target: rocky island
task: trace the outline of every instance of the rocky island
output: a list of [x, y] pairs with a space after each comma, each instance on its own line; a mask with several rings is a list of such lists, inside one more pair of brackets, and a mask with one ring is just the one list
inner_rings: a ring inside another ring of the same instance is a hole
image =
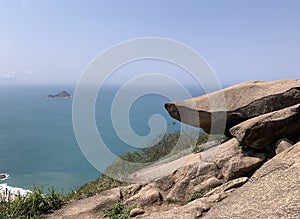
[[2, 173], [0, 175], [0, 180], [4, 180], [10, 178], [10, 176], [8, 174]]
[[52, 94], [47, 95], [41, 98], [62, 98], [66, 99], [71, 98], [73, 97], [66, 91], [64, 90], [59, 93], [54, 95]]
[[[165, 107], [171, 116], [179, 121], [203, 128], [209, 134], [211, 130], [210, 121], [212, 114], [220, 112], [209, 109], [207, 95], [216, 96], [223, 92], [227, 108], [225, 110], [226, 118], [225, 131], [228, 138], [214, 147], [204, 147], [200, 153], [191, 153], [183, 157], [186, 162], [179, 162], [175, 160], [157, 165], [153, 168], [146, 167], [138, 172], [134, 183], [100, 192], [91, 197], [75, 200], [47, 217], [52, 219], [63, 218], [108, 218], [103, 213], [105, 209], [111, 209], [117, 203], [122, 203], [129, 212], [125, 218], [131, 217], [149, 219], [192, 219], [196, 218], [211, 219], [226, 219], [267, 218], [278, 219], [282, 218], [299, 219], [300, 213], [300, 79], [273, 81], [272, 82], [254, 81], [240, 84], [206, 95], [192, 99], [167, 103]], [[190, 117], [192, 111], [199, 115], [201, 123], [196, 124]], [[175, 169], [172, 173], [165, 174], [170, 165]], [[155, 176], [149, 181], [144, 179], [149, 176]], [[197, 102], [196, 105], [189, 104], [193, 101]]]

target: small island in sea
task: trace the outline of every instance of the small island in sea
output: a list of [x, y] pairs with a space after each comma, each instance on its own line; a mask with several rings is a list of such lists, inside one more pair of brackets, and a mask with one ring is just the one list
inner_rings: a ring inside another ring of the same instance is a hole
[[52, 94], [47, 95], [41, 98], [62, 98], [66, 99], [68, 98], [72, 98], [72, 94], [71, 96], [67, 91], [64, 90], [59, 93], [54, 95]]
[[0, 175], [0, 180], [5, 180], [10, 178], [10, 176], [8, 174], [2, 173]]

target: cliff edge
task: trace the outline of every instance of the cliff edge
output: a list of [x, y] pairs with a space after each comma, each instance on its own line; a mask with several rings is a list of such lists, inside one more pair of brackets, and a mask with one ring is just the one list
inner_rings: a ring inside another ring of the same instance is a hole
[[[141, 170], [137, 176], [144, 177], [151, 173], [155, 173], [150, 183], [137, 183], [108, 190], [91, 197], [74, 201], [48, 216], [48, 218], [105, 218], [104, 209], [116, 209], [116, 205], [129, 209], [128, 216], [138, 218], [186, 219], [199, 218], [209, 219], [250, 218], [275, 219], [283, 218], [300, 219], [300, 79], [269, 82], [247, 82], [217, 92], [224, 92], [226, 104], [229, 108], [225, 112], [227, 116], [226, 133], [230, 138], [214, 147], [205, 148], [202, 152], [188, 155], [184, 158]], [[190, 110], [196, 111], [200, 118], [204, 118], [204, 124], [191, 124], [210, 132], [209, 117], [213, 113], [206, 105], [207, 97], [195, 97], [197, 108], [190, 109], [190, 99], [166, 104], [166, 108], [172, 117], [180, 120], [190, 115]], [[164, 176], [163, 171], [172, 167], [177, 167], [169, 174]], [[189, 121], [193, 120], [189, 119], [181, 122]]]

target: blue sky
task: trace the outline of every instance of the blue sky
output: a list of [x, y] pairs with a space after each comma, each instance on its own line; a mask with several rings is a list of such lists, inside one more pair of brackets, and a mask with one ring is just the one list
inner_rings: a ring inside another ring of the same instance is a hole
[[[97, 0], [0, 0], [0, 84], [20, 83], [25, 84], [35, 83], [39, 84], [52, 83], [76, 83], [87, 64], [97, 55], [106, 49], [125, 40], [142, 37], [160, 37], [174, 39], [190, 46], [203, 56], [214, 70], [222, 85], [232, 84], [249, 80], [272, 80], [299, 77], [300, 67], [300, 1], [296, 0], [253, 0], [249, 1], [231, 0], [189, 0], [185, 1], [171, 0], [135, 0], [121, 1], [111, 0], [107, 1]], [[185, 73], [178, 70], [178, 80], [189, 82]], [[141, 73], [146, 70], [148, 63], [144, 67], [138, 66], [135, 70]], [[168, 67], [162, 67], [163, 71], [168, 71]], [[120, 77], [115, 77], [116, 84]], [[131, 77], [128, 69], [127, 77]]]

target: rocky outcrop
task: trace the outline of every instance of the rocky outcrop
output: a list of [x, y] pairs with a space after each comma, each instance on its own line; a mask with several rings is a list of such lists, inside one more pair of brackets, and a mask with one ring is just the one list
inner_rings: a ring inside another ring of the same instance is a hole
[[162, 213], [161, 212], [157, 213], [147, 214], [138, 218], [151, 219], [161, 218], [168, 219], [178, 219], [176, 218], [189, 219], [199, 218], [205, 215], [215, 204], [221, 201], [234, 191], [234, 189], [239, 187], [245, 183], [249, 179], [247, 177], [243, 177], [235, 180], [230, 181], [221, 186], [220, 186], [206, 194], [204, 197], [197, 199], [187, 204], [180, 207], [174, 207], [169, 210]]
[[[227, 115], [226, 130], [230, 132], [234, 138], [216, 147], [201, 153], [201, 161], [196, 165], [190, 162], [188, 166], [178, 169], [172, 177], [167, 177], [161, 182], [167, 182], [164, 189], [167, 193], [166, 197], [178, 200], [185, 200], [195, 192], [203, 191], [198, 199], [184, 206], [172, 208], [162, 213], [145, 214], [140, 218], [199, 218], [298, 218], [300, 214], [300, 191], [299, 182], [300, 178], [299, 157], [300, 144], [292, 146], [292, 140], [299, 139], [300, 131], [300, 80], [288, 80], [286, 81], [264, 82], [254, 82], [244, 83], [224, 90], [225, 98], [227, 106], [226, 111]], [[167, 109], [171, 116], [188, 124], [201, 127], [209, 133], [211, 116], [214, 112], [207, 107], [209, 96], [217, 96], [218, 92], [194, 99], [165, 104]], [[272, 150], [276, 151], [277, 156], [269, 161], [260, 168], [268, 156], [272, 155]], [[199, 115], [201, 124], [194, 123], [192, 116], [196, 111]], [[266, 149], [269, 154], [259, 153], [260, 149]], [[236, 148], [244, 148], [240, 152]], [[264, 201], [263, 208], [259, 205]], [[285, 136], [289, 139], [281, 139]], [[290, 180], [292, 184], [288, 185]]]
[[[219, 100], [219, 94], [224, 93], [227, 109], [222, 111], [227, 113], [226, 129], [234, 137], [219, 145], [210, 147], [203, 147], [204, 151], [195, 154], [191, 154], [176, 160], [161, 161], [139, 171], [133, 175], [139, 184], [135, 184], [110, 190], [89, 198], [75, 202], [53, 214], [55, 216], [68, 216], [64, 218], [102, 218], [102, 210], [111, 206], [114, 202], [121, 201], [128, 206], [135, 206], [130, 213], [131, 217], [140, 218], [188, 219], [197, 218], [211, 219], [270, 218], [275, 219], [284, 218], [299, 219], [300, 212], [300, 90], [300, 79], [292, 80], [268, 82], [247, 82], [204, 96], [188, 100], [166, 104], [166, 108], [172, 116], [189, 124], [202, 127], [205, 131], [209, 132], [212, 113], [219, 113], [218, 108], [210, 109], [208, 100]], [[192, 116], [195, 112], [200, 116], [201, 124], [195, 122]], [[195, 107], [191, 107], [194, 99], [196, 103]], [[146, 183], [150, 179], [151, 183]]]
[[10, 177], [8, 174], [2, 173], [0, 175], [0, 180], [3, 180], [11, 178]]
[[[165, 104], [165, 107], [171, 116], [176, 119], [183, 122], [197, 127], [201, 127], [205, 132], [210, 133], [211, 131], [211, 123], [213, 117], [215, 123], [220, 125], [226, 122], [226, 134], [231, 127], [232, 127], [251, 118], [259, 116], [263, 114], [278, 110], [300, 103], [300, 79], [296, 79], [292, 80], [286, 80], [266, 82], [264, 81], [254, 81], [242, 83], [219, 91], [198, 97], [186, 100], [177, 101]], [[195, 119], [195, 115], [200, 117]], [[222, 129], [216, 131], [223, 131]], [[225, 111], [226, 115], [223, 114]]]
[[300, 136], [300, 113], [294, 110], [299, 106], [295, 105], [296, 106], [289, 107], [253, 118], [241, 123], [230, 129], [230, 133], [241, 143], [253, 148], [258, 149], [262, 149], [267, 148], [271, 145], [277, 142], [280, 138], [285, 137], [292, 139]]
[[[55, 213], [51, 218], [60, 218], [59, 215], [70, 216], [79, 215], [84, 218], [82, 215], [88, 215], [88, 218], [101, 218], [101, 212], [105, 209], [111, 207], [113, 203], [121, 201], [128, 206], [136, 206], [144, 208], [145, 214], [136, 216], [137, 218], [144, 217], [157, 218], [156, 214], [152, 215], [153, 209], [165, 209], [166, 212], [162, 214], [165, 218], [178, 218], [174, 216], [175, 214], [179, 218], [193, 218], [197, 215], [201, 215], [209, 210], [215, 203], [220, 201], [227, 197], [236, 187], [240, 186], [248, 180], [247, 176], [260, 166], [265, 158], [265, 154], [257, 152], [251, 149], [243, 151], [238, 147], [239, 143], [236, 139], [232, 139], [216, 147], [210, 148], [205, 151], [195, 154], [188, 155], [185, 164], [180, 168], [171, 174], [148, 184], [135, 184], [106, 191], [95, 196], [82, 200], [76, 201]], [[191, 201], [193, 196], [196, 200], [183, 207], [178, 207], [173, 208], [165, 204], [168, 202], [185, 203]], [[173, 164], [172, 163], [159, 165], [156, 170], [164, 176], [163, 171], [166, 165]], [[137, 213], [132, 212], [133, 216]], [[194, 195], [198, 193], [202, 195]]]
[[126, 200], [125, 203], [126, 204], [130, 206], [136, 205], [143, 206], [149, 206], [155, 204], [160, 204], [162, 200], [162, 197], [160, 193], [157, 189], [153, 184], [149, 184], [143, 188], [135, 195]]
[[254, 218], [263, 219], [268, 218], [276, 219], [285, 218], [298, 219], [300, 214], [300, 143], [299, 143], [282, 152], [264, 164], [261, 168], [257, 170], [251, 178], [243, 177], [232, 180], [208, 192], [201, 198], [179, 207], [174, 207], [164, 212], [146, 213], [138, 218], [148, 218], [146, 219], [163, 218], [169, 219], [186, 218], [223, 219], [243, 219]]
[[[207, 150], [200, 153], [186, 156], [189, 157], [184, 164], [173, 173], [167, 176], [164, 176], [165, 165], [172, 165], [172, 162], [158, 166], [156, 168], [157, 173], [161, 173], [163, 177], [149, 184], [128, 200], [125, 202], [131, 204], [144, 203], [144, 205], [148, 205], [155, 203], [159, 203], [159, 200], [175, 200], [181, 202], [185, 202], [189, 200], [194, 193], [199, 191], [206, 192], [219, 186], [224, 183], [236, 178], [248, 176], [250, 174], [260, 166], [266, 158], [265, 153], [258, 153], [251, 149], [243, 151], [239, 148], [239, 143], [236, 139], [232, 139], [216, 147], [207, 149]], [[141, 199], [145, 199], [146, 197], [147, 201]]]
[[284, 151], [263, 165], [251, 178], [246, 184], [238, 189], [229, 197], [211, 209], [204, 218], [206, 219], [253, 218], [263, 219], [268, 218], [284, 218], [299, 219], [300, 213], [300, 143], [299, 143]]

